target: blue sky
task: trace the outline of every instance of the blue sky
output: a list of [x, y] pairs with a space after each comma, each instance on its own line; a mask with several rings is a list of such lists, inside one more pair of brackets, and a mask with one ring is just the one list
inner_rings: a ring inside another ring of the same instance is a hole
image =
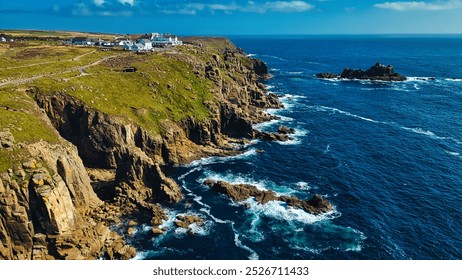
[[462, 33], [462, 0], [399, 1], [387, 0], [308, 0], [304, 1], [234, 0], [217, 1], [195, 0], [60, 0], [0, 0], [0, 29], [25, 29], [94, 31], [120, 33], [146, 33], [154, 31], [174, 33], [181, 35], [218, 35], [259, 34], [374, 34], [427, 33]]

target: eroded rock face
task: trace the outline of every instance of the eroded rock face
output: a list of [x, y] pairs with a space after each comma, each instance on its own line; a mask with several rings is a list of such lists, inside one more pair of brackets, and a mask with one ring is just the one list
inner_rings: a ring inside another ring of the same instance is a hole
[[[176, 123], [169, 120], [161, 121], [162, 135], [154, 135], [131, 122], [93, 109], [77, 98], [63, 92], [43, 93], [35, 87], [29, 91], [63, 139], [56, 144], [41, 142], [25, 145], [32, 158], [0, 175], [0, 259], [94, 259], [102, 257], [110, 259], [126, 259], [134, 257], [136, 250], [126, 244], [121, 236], [106, 227], [119, 222], [122, 216], [135, 213], [152, 224], [154, 235], [159, 235], [165, 230], [159, 226], [168, 218], [160, 203], [176, 203], [182, 199], [181, 187], [163, 173], [161, 166], [185, 163], [205, 156], [232, 155], [237, 153], [233, 144], [243, 140], [233, 138], [254, 138], [259, 136], [252, 128], [253, 124], [274, 119], [262, 109], [283, 107], [275, 94], [267, 93], [264, 86], [257, 80], [268, 77], [268, 68], [262, 61], [251, 59], [243, 63], [245, 55], [239, 49], [227, 49], [218, 54], [211, 55], [199, 47], [200, 57], [210, 57], [208, 62], [181, 56], [190, 65], [194, 74], [213, 82], [214, 99], [205, 102], [211, 117], [199, 121], [193, 118], [185, 119]], [[105, 182], [104, 170], [116, 175], [106, 178], [112, 182], [102, 187], [101, 192], [111, 193], [103, 201], [94, 193], [92, 184]], [[16, 144], [12, 135], [3, 131], [0, 135], [1, 149], [13, 149]], [[274, 198], [272, 193], [260, 193], [252, 189], [243, 189], [236, 192], [248, 192], [259, 199], [262, 203]], [[199, 218], [186, 216], [177, 220], [187, 224], [204, 223]], [[268, 140], [282, 140], [286, 137], [281, 134], [261, 135]], [[93, 174], [93, 181], [89, 177], [84, 167], [102, 170]]]
[[116, 233], [111, 231], [104, 223], [95, 221], [96, 217], [91, 214], [97, 209], [104, 206], [93, 191], [89, 179], [82, 162], [78, 156], [75, 147], [65, 142], [58, 144], [51, 144], [44, 142], [40, 142], [27, 146], [32, 157], [13, 169], [0, 175], [0, 259], [95, 259], [107, 254], [107, 258], [132, 258], [135, 253], [133, 248], [125, 244], [124, 240]]
[[210, 187], [214, 190], [236, 201], [243, 201], [251, 197], [253, 197], [259, 203], [265, 204], [271, 201], [280, 201], [285, 203], [290, 206], [301, 209], [308, 213], [315, 214], [320, 214], [328, 212], [332, 210], [332, 204], [319, 195], [314, 195], [310, 200], [302, 200], [294, 196], [278, 196], [275, 192], [268, 190], [260, 190], [255, 186], [247, 184], [238, 184], [234, 185], [223, 181], [214, 181], [209, 179], [204, 181], [204, 184]]

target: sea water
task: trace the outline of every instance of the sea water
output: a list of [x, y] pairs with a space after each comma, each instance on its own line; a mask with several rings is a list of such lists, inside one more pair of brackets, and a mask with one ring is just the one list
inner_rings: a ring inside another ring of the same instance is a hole
[[[280, 120], [256, 125], [257, 130], [276, 131], [281, 124], [295, 129], [293, 140], [286, 142], [253, 141], [241, 155], [224, 158], [216, 157], [199, 160], [173, 169], [170, 175], [182, 186], [185, 197], [183, 201], [167, 209], [169, 218], [162, 227], [168, 228], [163, 236], [152, 238], [149, 225], [141, 225], [131, 244], [137, 248], [139, 259], [462, 259], [462, 36], [293, 36], [259, 37], [231, 37], [236, 45], [267, 63], [274, 78], [265, 82], [270, 90], [280, 96], [285, 108], [268, 112], [280, 116]], [[278, 202], [260, 204], [251, 199], [239, 204], [201, 184], [207, 178], [234, 183], [246, 183], [281, 194], [308, 199], [314, 194], [320, 194], [334, 204], [334, 210], [322, 215], [312, 215]], [[394, 65], [395, 71], [410, 78], [404, 82], [321, 80], [314, 75], [320, 72], [341, 72], [345, 67], [367, 69], [377, 62]], [[176, 215], [181, 213], [193, 214], [204, 218], [206, 222], [189, 230], [177, 229], [173, 224]], [[255, 150], [264, 150], [263, 155]]]

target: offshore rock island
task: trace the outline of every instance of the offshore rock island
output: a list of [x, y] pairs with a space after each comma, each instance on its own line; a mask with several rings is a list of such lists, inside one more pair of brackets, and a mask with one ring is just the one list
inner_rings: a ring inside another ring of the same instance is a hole
[[[259, 132], [252, 128], [254, 124], [275, 119], [265, 109], [283, 107], [276, 95], [268, 92], [261, 80], [269, 77], [268, 68], [263, 61], [249, 57], [226, 38], [182, 37], [185, 44], [148, 53], [137, 53], [83, 46], [69, 46], [59, 42], [76, 34], [19, 34], [14, 33], [8, 37], [17, 39], [0, 44], [0, 56], [3, 62], [0, 71], [0, 259], [130, 259], [136, 255], [136, 250], [125, 242], [124, 235], [112, 229], [125, 222], [128, 226], [146, 222], [152, 226], [153, 237], [163, 233], [159, 226], [168, 218], [162, 206], [179, 202], [183, 197], [182, 189], [175, 181], [164, 174], [164, 166], [184, 164], [203, 157], [235, 155], [240, 152], [239, 147], [250, 139], [285, 141], [294, 130], [282, 128], [277, 133]], [[328, 211], [332, 206], [320, 197], [316, 196], [307, 202], [293, 197], [273, 197], [278, 200], [316, 214]], [[192, 223], [203, 223], [202, 219], [189, 216], [179, 216], [177, 226], [186, 227]]]
[[357, 79], [361, 80], [384, 81], [405, 81], [407, 78], [398, 73], [395, 73], [393, 66], [389, 65], [388, 66], [382, 65], [379, 61], [376, 64], [365, 71], [358, 69], [345, 68], [341, 74], [329, 73], [320, 73], [316, 74], [316, 77], [322, 79]]

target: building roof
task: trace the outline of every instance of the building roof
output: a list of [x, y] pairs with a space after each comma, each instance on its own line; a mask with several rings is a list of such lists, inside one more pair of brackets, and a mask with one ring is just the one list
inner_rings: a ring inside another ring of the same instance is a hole
[[75, 41], [87, 41], [87, 38], [85, 37], [74, 37], [76, 38], [73, 38], [70, 40], [74, 42]]

